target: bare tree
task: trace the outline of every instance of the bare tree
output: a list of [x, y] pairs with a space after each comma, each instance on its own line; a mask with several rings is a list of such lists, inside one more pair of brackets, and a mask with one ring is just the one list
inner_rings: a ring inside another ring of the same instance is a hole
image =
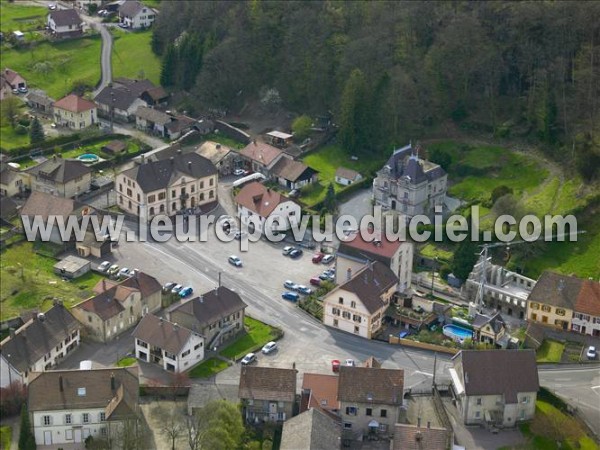
[[171, 442], [171, 450], [176, 450], [176, 442], [178, 438], [183, 436], [186, 429], [185, 422], [186, 420], [179, 409], [174, 407], [168, 408], [162, 406], [157, 409], [155, 413], [160, 422], [160, 432]]

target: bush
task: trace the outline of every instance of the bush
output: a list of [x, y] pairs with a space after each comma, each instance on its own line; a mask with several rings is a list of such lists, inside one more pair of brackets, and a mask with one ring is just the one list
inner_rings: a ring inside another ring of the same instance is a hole
[[312, 125], [312, 121], [308, 115], [302, 115], [295, 119], [292, 124], [292, 130], [297, 141], [301, 141], [305, 139], [310, 134], [310, 130]]
[[449, 265], [447, 264], [442, 264], [442, 265], [439, 270], [440, 276], [442, 278], [446, 281], [448, 276], [452, 271]]
[[15, 133], [19, 135], [24, 135], [28, 134], [28, 129], [26, 126], [19, 124], [18, 124], [15, 129]]
[[18, 120], [18, 124], [23, 126], [25, 127], [29, 127], [31, 123], [31, 121], [26, 116], [23, 116]]

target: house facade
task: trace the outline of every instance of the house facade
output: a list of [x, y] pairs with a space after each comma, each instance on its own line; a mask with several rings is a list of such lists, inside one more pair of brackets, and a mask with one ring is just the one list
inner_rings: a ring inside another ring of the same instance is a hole
[[28, 387], [28, 410], [37, 446], [47, 446], [74, 445], [78, 448], [83, 448], [83, 443], [89, 435], [98, 440], [105, 440], [110, 443], [122, 428], [123, 421], [134, 420], [138, 411], [139, 385], [137, 367], [129, 368], [114, 367], [106, 369], [84, 370], [68, 370], [54, 371], [38, 374]]
[[96, 104], [73, 94], [69, 95], [55, 102], [53, 108], [54, 120], [57, 125], [66, 127], [75, 130], [79, 130], [87, 128], [97, 123], [97, 109]]
[[137, 128], [149, 134], [156, 135], [164, 138], [168, 138], [169, 134], [166, 126], [175, 119], [174, 117], [166, 113], [146, 106], [139, 106], [135, 113], [136, 128]]
[[42, 372], [50, 369], [78, 347], [80, 342], [80, 325], [64, 306], [60, 303], [56, 303], [49, 311], [40, 314], [34, 313], [28, 321], [15, 331], [11, 330], [10, 335], [0, 343], [0, 387], [4, 388], [17, 381], [25, 385], [29, 383], [32, 372]]
[[357, 182], [361, 181], [363, 178], [361, 174], [354, 170], [347, 168], [343, 167], [339, 167], [335, 173], [335, 182], [343, 186], [348, 186]]
[[600, 336], [600, 283], [592, 280], [585, 280], [572, 276], [568, 276], [548, 271], [545, 271], [538, 280], [527, 301], [527, 320], [556, 328], [594, 336]]
[[18, 90], [21, 92], [26, 92], [28, 88], [26, 80], [17, 72], [9, 68], [5, 68], [1, 73], [2, 81], [7, 84], [8, 87], [12, 90]]
[[328, 326], [369, 339], [379, 332], [382, 326], [384, 317], [393, 295], [397, 291], [398, 279], [392, 271], [385, 265], [379, 262], [374, 262], [354, 273], [350, 270], [347, 274], [347, 281], [343, 282], [323, 298], [323, 323]]
[[262, 174], [269, 178], [271, 177], [271, 171], [277, 162], [282, 158], [287, 156], [279, 149], [268, 144], [254, 140], [240, 151], [240, 157], [245, 163], [245, 168], [253, 172], [261, 173]]
[[348, 434], [359, 439], [364, 435], [379, 435], [390, 436], [393, 432], [394, 425], [403, 419], [401, 408], [403, 404], [404, 386], [404, 371], [400, 369], [387, 369], [371, 367], [352, 367], [340, 366], [338, 397], [340, 404], [340, 412], [343, 430]]
[[101, 342], [109, 342], [127, 330], [135, 326], [140, 319], [147, 314], [155, 312], [161, 308], [162, 298], [162, 287], [156, 279], [142, 272], [138, 272], [133, 276], [118, 284], [108, 280], [101, 280], [94, 289], [97, 295], [74, 306], [71, 311], [74, 316], [81, 324], [85, 330], [86, 334], [90, 339]]
[[49, 32], [55, 37], [60, 38], [68, 38], [81, 36], [83, 33], [84, 22], [83, 21], [75, 9], [56, 9], [50, 12], [47, 19], [47, 24]]
[[217, 169], [220, 175], [229, 175], [233, 173], [234, 169], [240, 167], [241, 161], [236, 151], [227, 146], [211, 141], [204, 141], [195, 151], [195, 152], [211, 161]]
[[246, 224], [249, 228], [253, 227], [262, 233], [266, 232], [268, 228], [273, 231], [284, 231], [290, 229], [292, 225], [298, 223], [301, 218], [301, 208], [299, 204], [286, 197], [278, 192], [271, 189], [258, 182], [252, 182], [245, 185], [236, 196], [234, 200], [237, 205], [238, 215], [242, 224]]
[[143, 317], [133, 333], [135, 345], [135, 354], [137, 358], [143, 361], [160, 365], [164, 370], [174, 372], [182, 372], [190, 369], [204, 359], [204, 337], [186, 328], [158, 317], [152, 314], [148, 314]]
[[168, 320], [187, 328], [204, 337], [206, 346], [210, 349], [214, 349], [244, 330], [244, 318], [246, 305], [238, 294], [223, 286], [221, 286], [171, 309], [168, 313]]
[[395, 151], [386, 164], [378, 173], [373, 182], [373, 196], [375, 205], [380, 205], [383, 209], [392, 211], [404, 216], [408, 219], [417, 215], [425, 215], [432, 217], [435, 211], [435, 207], [443, 207], [447, 189], [447, 174], [439, 165], [422, 159], [418, 157], [419, 148], [414, 148], [410, 145]]
[[292, 417], [296, 411], [296, 384], [297, 370], [280, 368], [251, 366], [246, 365], [241, 368], [238, 397], [242, 405], [242, 414], [246, 422], [250, 423], [267, 422], [283, 422]]
[[483, 343], [493, 345], [502, 345], [504, 336], [507, 336], [506, 331], [506, 325], [499, 312], [491, 316], [489, 316], [482, 314], [476, 314], [472, 324], [474, 332], [474, 337], [475, 342]]
[[156, 161], [144, 161], [138, 165], [117, 175], [115, 183], [117, 194], [117, 205], [124, 211], [139, 216], [143, 215], [149, 220], [158, 215], [175, 215], [178, 211], [188, 208], [202, 207], [217, 202], [217, 194], [218, 173], [214, 165], [207, 159], [195, 153], [177, 155], [168, 159]]
[[156, 14], [154, 10], [144, 5], [141, 2], [133, 0], [126, 0], [119, 8], [118, 13], [120, 22], [124, 24], [129, 28], [135, 29], [146, 28], [152, 25], [156, 18]]
[[[481, 425], [511, 427], [522, 421], [533, 419], [535, 412], [535, 405], [539, 383], [535, 354], [533, 350], [464, 350], [453, 357], [453, 367], [449, 369], [455, 395], [458, 399], [457, 408], [464, 425]], [[518, 376], [514, 371], [518, 367]]]
[[297, 161], [287, 158], [282, 158], [272, 167], [272, 176], [277, 182], [281, 186], [288, 189], [298, 189], [318, 181], [318, 172], [299, 161]]
[[414, 247], [413, 242], [387, 239], [384, 232], [376, 233], [370, 230], [362, 230], [362, 232], [352, 233], [340, 241], [337, 254], [336, 280], [338, 284], [347, 278], [348, 269], [355, 273], [371, 261], [378, 261], [388, 266], [398, 278], [398, 292], [405, 292], [410, 289], [412, 282], [412, 274]]
[[0, 195], [8, 197], [12, 197], [16, 195], [21, 193], [25, 188], [26, 184], [24, 181], [25, 175], [15, 169], [12, 168], [6, 164], [2, 164], [2, 167], [0, 171]]
[[25, 171], [28, 177], [26, 183], [33, 192], [40, 192], [50, 194], [59, 197], [72, 198], [90, 191], [91, 187], [92, 174], [92, 170], [80, 161], [60, 158], [55, 155], [53, 157]]

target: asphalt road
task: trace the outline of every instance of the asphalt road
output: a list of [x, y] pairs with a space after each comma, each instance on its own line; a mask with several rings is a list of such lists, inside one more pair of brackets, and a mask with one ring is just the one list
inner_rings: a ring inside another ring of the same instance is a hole
[[106, 87], [112, 82], [112, 68], [111, 64], [112, 40], [112, 36], [106, 27], [101, 22], [92, 21], [88, 19], [85, 19], [89, 25], [99, 30], [102, 38], [101, 65], [101, 81], [97, 88], [93, 93], [93, 97], [95, 97]]

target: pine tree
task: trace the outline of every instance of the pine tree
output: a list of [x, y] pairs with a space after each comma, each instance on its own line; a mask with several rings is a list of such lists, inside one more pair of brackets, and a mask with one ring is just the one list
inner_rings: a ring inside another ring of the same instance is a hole
[[328, 213], [333, 214], [337, 211], [337, 200], [336, 200], [334, 187], [332, 183], [330, 183], [327, 189], [326, 195], [324, 201], [324, 207]]
[[368, 140], [367, 136], [370, 128], [367, 122], [368, 114], [366, 99], [366, 84], [364, 75], [358, 68], [352, 71], [345, 85], [340, 104], [340, 131], [339, 133], [342, 146], [347, 150], [354, 153], [363, 149]]
[[18, 446], [19, 450], [24, 450], [35, 449], [35, 441], [31, 431], [31, 426], [26, 404], [23, 404], [21, 410], [21, 419], [19, 439]]
[[31, 122], [30, 131], [30, 143], [34, 144], [42, 142], [45, 140], [44, 130], [38, 118], [34, 117], [33, 121]]
[[164, 56], [161, 71], [160, 80], [160, 84], [165, 87], [172, 86], [175, 84], [175, 78], [178, 60], [177, 62], [177, 51], [171, 43], [167, 48], [166, 52]]

